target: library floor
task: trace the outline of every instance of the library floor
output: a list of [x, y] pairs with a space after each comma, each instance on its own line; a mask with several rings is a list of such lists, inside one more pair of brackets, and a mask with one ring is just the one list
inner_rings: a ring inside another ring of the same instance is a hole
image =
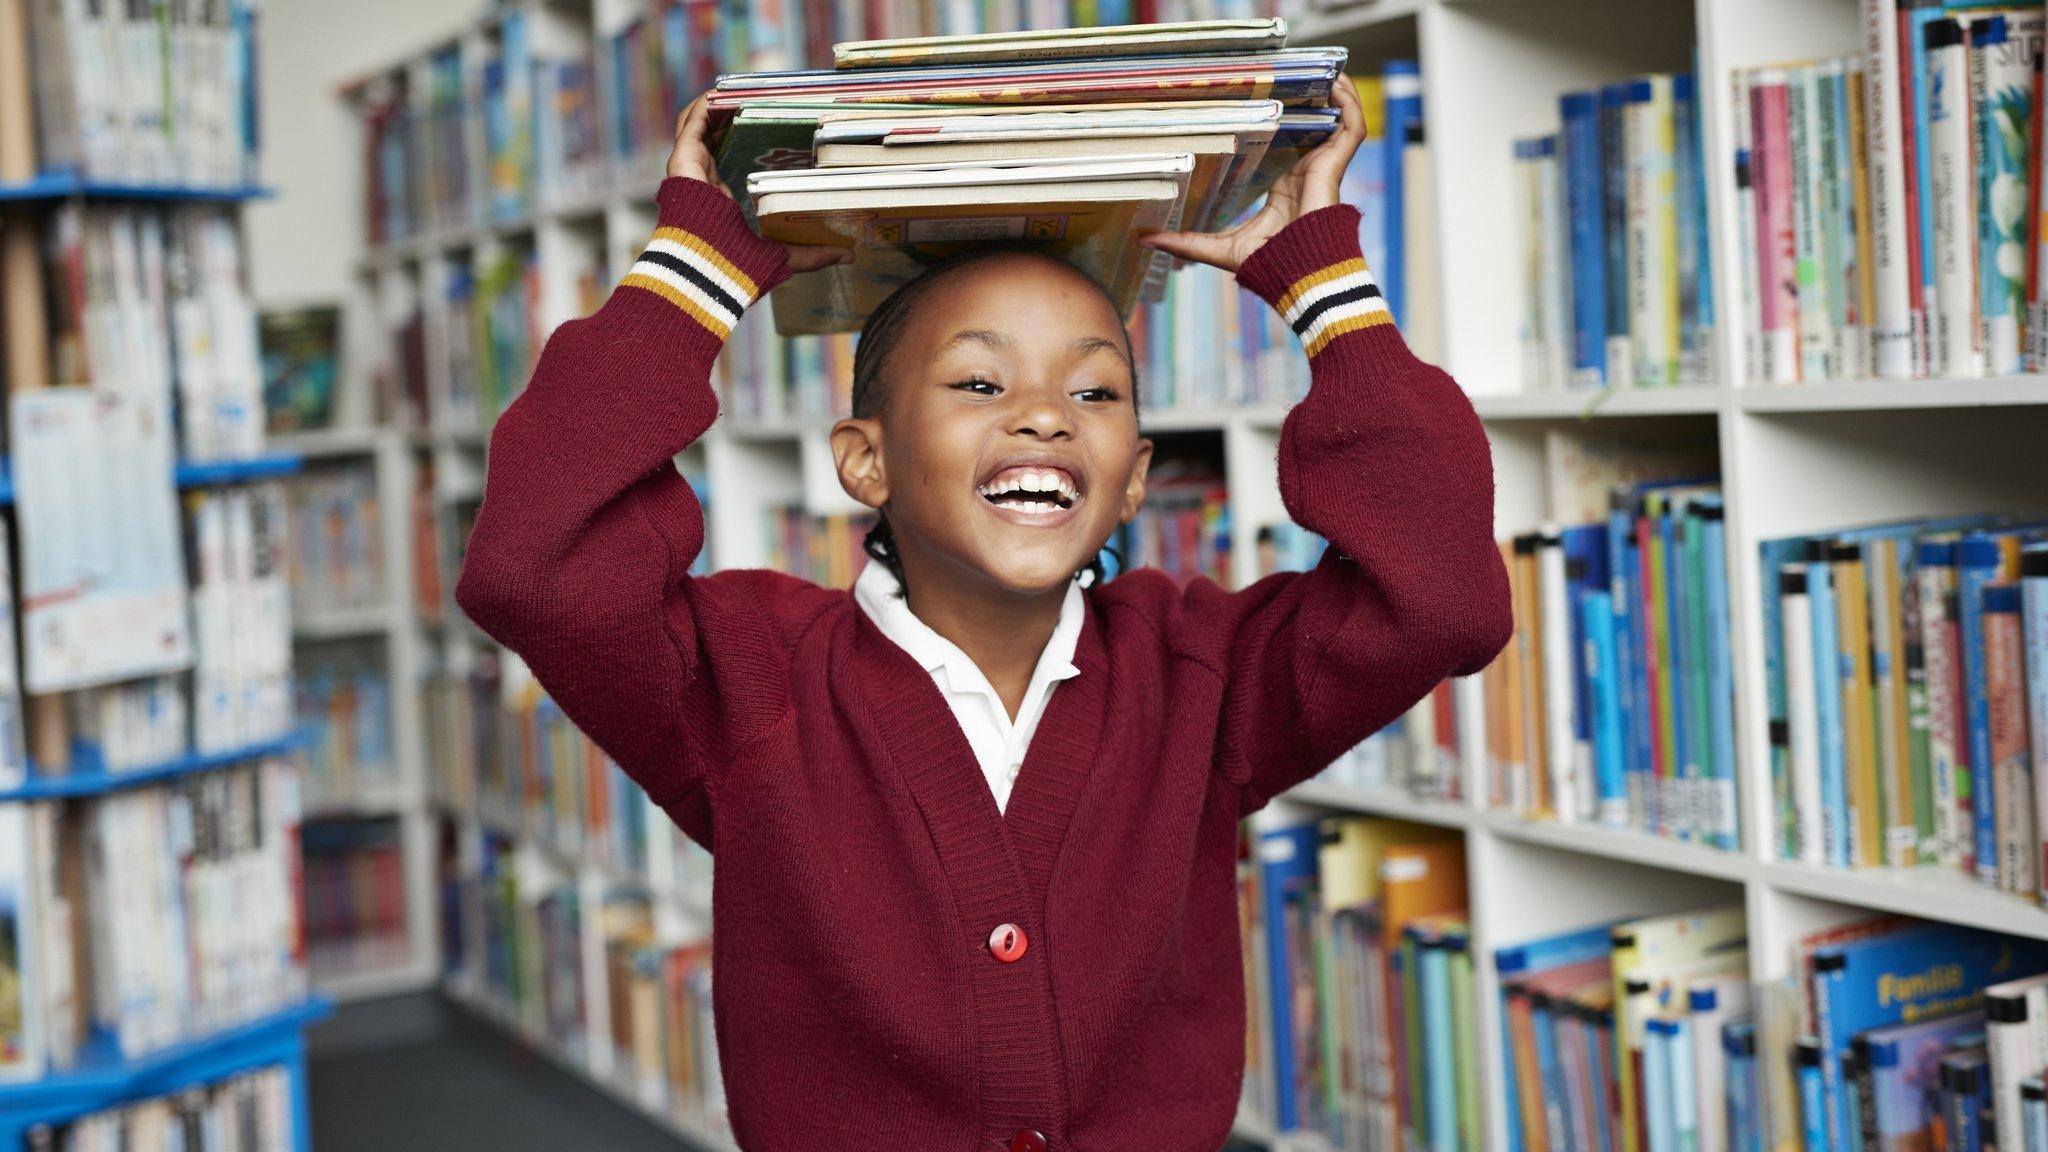
[[[315, 1152], [555, 1152], [567, 1148], [603, 1149], [607, 1152], [677, 1152], [686, 1145], [543, 1059], [508, 1042], [503, 1033], [426, 993], [350, 1005], [312, 1031], [311, 1083]], [[1223, 1152], [1252, 1152], [1249, 1147], [1232, 1144]]]

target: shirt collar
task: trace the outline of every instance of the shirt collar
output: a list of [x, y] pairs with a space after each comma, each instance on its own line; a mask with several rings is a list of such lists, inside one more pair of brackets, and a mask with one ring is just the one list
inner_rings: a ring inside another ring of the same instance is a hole
[[[959, 647], [929, 627], [910, 610], [893, 573], [882, 562], [865, 563], [854, 584], [854, 598], [880, 631], [929, 672], [945, 668], [952, 683], [964, 691], [971, 679], [986, 684], [986, 676]], [[1031, 681], [1033, 687], [1078, 675], [1079, 670], [1073, 661], [1085, 615], [1080, 581], [1072, 581], [1065, 591], [1058, 622], [1037, 662]]]

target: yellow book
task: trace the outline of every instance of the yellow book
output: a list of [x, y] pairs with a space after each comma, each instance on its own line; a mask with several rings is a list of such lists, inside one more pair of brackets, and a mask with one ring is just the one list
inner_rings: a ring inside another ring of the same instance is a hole
[[777, 330], [784, 335], [854, 331], [883, 299], [928, 266], [995, 241], [1020, 241], [1042, 248], [1102, 282], [1122, 315], [1131, 314], [1154, 254], [1135, 245], [1136, 235], [1165, 228], [1184, 195], [1193, 164], [1186, 155], [1175, 178], [1144, 178], [934, 187], [904, 186], [810, 192], [762, 192], [755, 198], [761, 235], [776, 241], [853, 248], [854, 262], [791, 278], [772, 295]]
[[1839, 541], [1830, 546], [1829, 561], [1835, 594], [1841, 672], [1834, 685], [1822, 684], [1819, 689], [1840, 691], [1853, 865], [1860, 868], [1884, 865], [1884, 805], [1876, 743], [1877, 721], [1872, 676], [1869, 615], [1871, 606], [1861, 545]]
[[1376, 139], [1385, 137], [1386, 117], [1384, 82], [1380, 75], [1355, 75], [1350, 77], [1360, 99], [1366, 137]]
[[1623, 1152], [1647, 1152], [1646, 1121], [1639, 1089], [1645, 1024], [1655, 1009], [1661, 989], [1679, 975], [1697, 972], [1705, 961], [1725, 955], [1745, 955], [1746, 925], [1744, 909], [1739, 905], [1705, 912], [1654, 917], [1615, 926], [1611, 936], [1615, 1019], [1616, 1067]]

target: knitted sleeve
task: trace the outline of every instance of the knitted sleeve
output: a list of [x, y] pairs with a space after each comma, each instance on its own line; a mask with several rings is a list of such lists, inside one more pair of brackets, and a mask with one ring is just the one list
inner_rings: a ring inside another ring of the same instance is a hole
[[1224, 593], [1205, 582], [1188, 592], [1190, 615], [1205, 621], [1225, 683], [1217, 767], [1239, 788], [1244, 812], [1254, 811], [1408, 709], [1444, 677], [1480, 671], [1506, 642], [1511, 630], [1507, 576], [1493, 540], [1493, 484], [1489, 444], [1472, 405], [1449, 375], [1411, 354], [1359, 252], [1357, 210], [1341, 204], [1306, 214], [1269, 240], [1240, 267], [1237, 280], [1276, 307], [1299, 337], [1311, 362], [1311, 388], [1282, 423], [1277, 473], [1284, 506], [1295, 522], [1327, 539], [1329, 547], [1312, 571], [1274, 575], [1238, 593]]
[[491, 433], [483, 504], [470, 537], [456, 590], [457, 603], [479, 627], [523, 658], [562, 710], [665, 809], [697, 791], [739, 747], [778, 718], [786, 707], [787, 624], [826, 592], [788, 577], [750, 570], [694, 579], [686, 574], [704, 542], [703, 510], [672, 459], [711, 425], [719, 408], [708, 374], [742, 310], [789, 274], [783, 250], [751, 233], [735, 203], [706, 182], [669, 177], [658, 190], [658, 227], [631, 269], [594, 315], [565, 322], [548, 337], [529, 385], [507, 408]]

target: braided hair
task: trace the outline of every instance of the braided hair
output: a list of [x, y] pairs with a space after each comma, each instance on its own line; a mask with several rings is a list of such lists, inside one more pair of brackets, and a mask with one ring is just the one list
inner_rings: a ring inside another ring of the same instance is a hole
[[[1044, 250], [1025, 244], [992, 244], [961, 253], [927, 267], [893, 291], [869, 315], [857, 337], [854, 354], [851, 411], [854, 418], [872, 418], [883, 404], [883, 374], [888, 361], [918, 303], [942, 280], [952, 274], [995, 258], [1019, 254], [1045, 256]], [[896, 579], [900, 590], [908, 585], [894, 535], [885, 512], [877, 510], [876, 522], [864, 536], [863, 549], [871, 559], [886, 566]], [[1134, 412], [1138, 402], [1136, 361], [1128, 328], [1119, 324], [1124, 336], [1126, 359], [1131, 369]], [[1098, 553], [1076, 577], [1089, 572], [1098, 584], [1107, 577]], [[1115, 310], [1114, 300], [1098, 279], [1084, 273], [1085, 278]], [[1111, 547], [1119, 568], [1123, 566], [1123, 556]]]

